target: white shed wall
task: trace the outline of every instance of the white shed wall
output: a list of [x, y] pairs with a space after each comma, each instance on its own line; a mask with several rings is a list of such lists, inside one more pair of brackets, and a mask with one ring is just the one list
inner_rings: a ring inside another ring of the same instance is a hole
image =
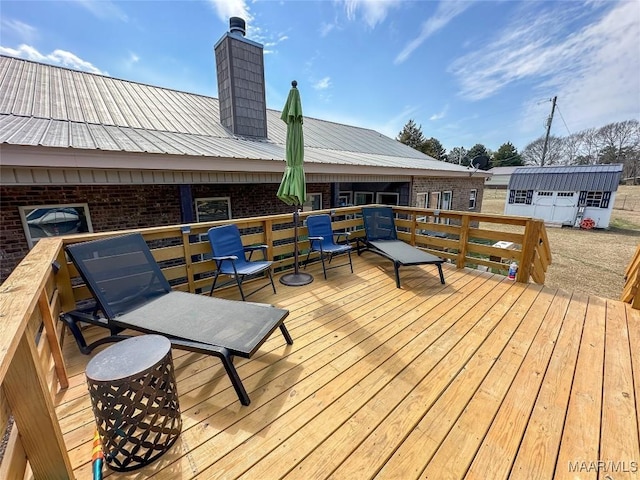
[[[558, 196], [558, 192], [553, 192], [553, 196], [539, 196], [538, 192], [534, 192], [531, 204], [508, 204], [509, 195], [508, 192], [505, 201], [504, 214], [524, 216], [543, 219], [545, 222], [550, 223], [574, 226], [578, 218], [579, 210], [578, 206], [579, 192], [574, 192], [573, 197], [562, 197]], [[608, 228], [612, 213], [616, 192], [611, 192], [611, 196], [608, 208], [603, 208], [585, 207], [583, 214], [581, 218], [590, 218], [594, 220], [596, 228]]]

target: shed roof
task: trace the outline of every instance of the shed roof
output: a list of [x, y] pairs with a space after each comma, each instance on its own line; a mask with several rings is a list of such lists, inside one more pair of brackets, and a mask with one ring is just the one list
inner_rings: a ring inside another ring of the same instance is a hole
[[[267, 109], [268, 138], [263, 140], [235, 136], [220, 124], [218, 99], [113, 78], [0, 55], [0, 144], [36, 147], [69, 148], [88, 151], [106, 151], [136, 154], [144, 153], [247, 160], [285, 160], [286, 124], [280, 120], [280, 111]], [[330, 171], [333, 165], [387, 169], [389, 174], [432, 174], [457, 176], [468, 175], [469, 170], [457, 165], [436, 160], [412, 148], [373, 130], [304, 117], [305, 161]], [[252, 169], [244, 162], [242, 168]]]
[[620, 182], [623, 168], [622, 164], [610, 164], [604, 165], [558, 166], [532, 167], [518, 167], [511, 176], [508, 188], [512, 190], [563, 191], [616, 191]]

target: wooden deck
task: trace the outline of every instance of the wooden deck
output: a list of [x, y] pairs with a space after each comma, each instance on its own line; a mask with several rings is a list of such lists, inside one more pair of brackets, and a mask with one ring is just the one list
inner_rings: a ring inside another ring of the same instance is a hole
[[[265, 479], [458, 478], [581, 478], [639, 478], [640, 312], [621, 302], [512, 282], [501, 276], [444, 265], [447, 285], [440, 285], [435, 266], [401, 268], [403, 289], [396, 289], [391, 263], [369, 253], [354, 259], [354, 275], [346, 267], [329, 271], [327, 282], [317, 267], [310, 268], [316, 280], [306, 287], [278, 286], [277, 296], [267, 288], [250, 298], [290, 309], [287, 325], [295, 343], [289, 347], [277, 331], [251, 360], [236, 359], [236, 366], [253, 403], [248, 407], [241, 406], [218, 359], [174, 350], [184, 431], [170, 451], [150, 466], [128, 475], [104, 471], [109, 478], [198, 479], [231, 478]], [[70, 337], [63, 347], [71, 386], [57, 396], [57, 412], [77, 479], [91, 478], [90, 462], [94, 423], [83, 372], [89, 357], [81, 355]]]

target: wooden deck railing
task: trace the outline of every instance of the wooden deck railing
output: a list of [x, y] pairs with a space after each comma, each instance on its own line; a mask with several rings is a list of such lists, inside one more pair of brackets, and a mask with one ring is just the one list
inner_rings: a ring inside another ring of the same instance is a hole
[[[131, 232], [117, 231], [40, 240], [0, 288], [0, 429], [15, 420], [0, 468], [0, 478], [74, 478], [54, 406], [55, 393], [69, 385], [61, 352], [62, 324], [56, 320], [61, 312], [74, 308], [77, 301], [89, 298], [89, 292], [78, 280], [78, 271], [65, 259], [64, 248], [66, 244]], [[516, 281], [544, 283], [545, 271], [552, 258], [544, 225], [541, 221], [527, 218], [400, 207], [393, 207], [398, 215], [397, 225], [402, 239], [418, 247], [449, 259], [459, 268], [477, 265], [505, 272], [513, 260], [520, 265]], [[192, 292], [206, 291], [210, 285], [214, 262], [207, 257], [210, 253], [209, 243], [202, 236], [212, 226], [234, 222], [242, 231], [244, 244], [265, 243], [276, 269], [292, 268], [293, 234], [292, 215], [288, 214], [184, 225], [177, 225], [140, 229], [167, 278], [176, 289]], [[354, 238], [363, 235], [359, 206], [322, 211], [334, 215], [334, 228], [351, 230]], [[299, 229], [300, 251], [308, 248], [305, 227]], [[480, 228], [483, 224], [508, 226], [509, 231]], [[493, 246], [497, 241], [509, 242], [509, 249]], [[301, 219], [305, 217], [316, 212], [302, 212]]]
[[625, 274], [625, 284], [623, 288], [623, 292], [621, 298], [622, 301], [630, 304], [635, 309], [640, 309], [640, 245], [638, 245], [634, 255], [626, 269]]

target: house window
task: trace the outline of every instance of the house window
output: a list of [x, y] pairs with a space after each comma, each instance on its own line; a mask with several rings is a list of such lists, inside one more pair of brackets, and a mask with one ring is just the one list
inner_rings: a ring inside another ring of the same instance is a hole
[[526, 204], [530, 205], [532, 202], [533, 190], [510, 190], [509, 195], [509, 204]]
[[195, 200], [196, 218], [197, 222], [206, 222], [223, 220], [227, 220], [231, 219], [231, 203], [229, 197], [213, 197], [211, 198], [196, 198]]
[[378, 192], [376, 195], [376, 203], [386, 205], [398, 205], [399, 201], [399, 193]]
[[472, 189], [470, 192], [469, 203], [469, 209], [471, 210], [475, 209], [476, 205], [477, 194], [477, 190], [476, 189]]
[[350, 191], [341, 191], [339, 192], [338, 201], [338, 206], [342, 207], [351, 206], [353, 205], [352, 196], [352, 192]]
[[318, 210], [322, 209], [322, 193], [308, 193], [306, 197], [306, 201], [303, 205], [303, 211], [309, 211]]
[[373, 192], [355, 192], [354, 198], [355, 202], [354, 200], [355, 205], [363, 205], [372, 204], [373, 202], [374, 196]]
[[553, 196], [553, 192], [549, 191], [539, 191], [538, 194], [539, 197], [549, 197]]
[[[224, 220], [228, 220], [232, 218], [231, 213], [231, 206], [230, 197], [213, 197], [209, 198], [195, 198], [196, 220], [198, 222], [207, 222]], [[211, 259], [212, 253], [207, 253], [196, 256], [195, 260], [206, 260]], [[207, 233], [198, 234], [199, 241], [208, 241]]]
[[[419, 208], [427, 208], [428, 193], [417, 193], [416, 196], [416, 207]], [[422, 222], [426, 222], [428, 217], [424, 216], [418, 216], [415, 220]]]
[[560, 197], [572, 197], [574, 196], [574, 192], [558, 192], [557, 196]]
[[31, 249], [40, 238], [59, 236], [70, 234], [93, 232], [88, 205], [87, 203], [77, 204], [43, 205], [19, 207], [19, 211], [26, 237]]

